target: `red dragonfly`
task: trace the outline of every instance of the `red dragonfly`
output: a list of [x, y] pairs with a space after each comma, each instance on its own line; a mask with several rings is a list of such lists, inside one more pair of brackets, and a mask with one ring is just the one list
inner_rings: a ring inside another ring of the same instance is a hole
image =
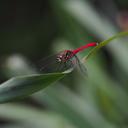
[[90, 42], [92, 43], [89, 43], [74, 50], [65, 50], [58, 53], [54, 55], [48, 57], [44, 59], [39, 62], [40, 63], [39, 66], [40, 71], [44, 73], [51, 73], [60, 72], [64, 72], [72, 70], [77, 66], [79, 67], [82, 72], [86, 72], [86, 68], [82, 65], [80, 61], [76, 55], [78, 53], [82, 51], [87, 48], [97, 46], [98, 43], [94, 42]]

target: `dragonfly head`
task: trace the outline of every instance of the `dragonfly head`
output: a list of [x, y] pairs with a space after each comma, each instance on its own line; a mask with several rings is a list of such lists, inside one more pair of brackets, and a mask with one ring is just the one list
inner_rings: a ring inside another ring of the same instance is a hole
[[66, 62], [67, 61], [74, 56], [74, 53], [70, 50], [66, 50], [62, 52], [57, 56], [57, 61], [60, 62]]

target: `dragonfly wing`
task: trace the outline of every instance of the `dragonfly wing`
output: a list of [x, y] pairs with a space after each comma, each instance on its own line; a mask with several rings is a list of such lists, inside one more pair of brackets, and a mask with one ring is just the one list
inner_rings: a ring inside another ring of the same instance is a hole
[[[53, 72], [53, 68], [54, 70], [57, 68], [56, 61], [56, 54], [54, 55], [52, 55], [48, 57], [44, 58], [39, 61], [38, 62], [36, 65], [38, 71], [42, 73], [46, 73]], [[56, 64], [56, 68], [55, 66]], [[54, 65], [54, 68], [53, 67]]]
[[84, 65], [78, 58], [76, 55], [77, 64], [78, 68], [79, 68], [81, 73], [85, 76], [87, 76], [87, 69]]
[[49, 73], [60, 72], [64, 72], [72, 69], [73, 67], [72, 61], [70, 60], [69, 60], [66, 62], [59, 62], [57, 59], [58, 55], [63, 54], [63, 50], [62, 52], [60, 52], [54, 55], [48, 57], [41, 60], [36, 64], [37, 66], [38, 71], [42, 73]]

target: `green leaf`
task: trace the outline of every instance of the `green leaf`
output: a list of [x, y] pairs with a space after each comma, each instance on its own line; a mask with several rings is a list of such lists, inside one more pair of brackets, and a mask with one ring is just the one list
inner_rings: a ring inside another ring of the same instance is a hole
[[55, 82], [60, 79], [66, 75], [66, 73], [51, 73], [47, 74], [42, 74], [22, 76], [14, 77], [9, 80], [5, 82], [0, 85], [0, 103], [6, 102], [18, 99], [20, 98], [20, 99], [29, 95], [40, 90], [45, 88], [54, 82]]
[[128, 36], [128, 32], [121, 32], [117, 34], [104, 41], [103, 41], [100, 43], [88, 53], [89, 54], [85, 57], [84, 58], [83, 60], [86, 60], [93, 55], [101, 48], [109, 43], [115, 39], [125, 36]]

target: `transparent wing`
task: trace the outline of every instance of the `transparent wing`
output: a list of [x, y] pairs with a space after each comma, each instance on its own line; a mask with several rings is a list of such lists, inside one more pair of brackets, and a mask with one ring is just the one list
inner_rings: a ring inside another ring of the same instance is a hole
[[87, 69], [84, 65], [78, 58], [79, 57], [75, 56], [77, 61], [77, 65], [80, 70], [80, 71], [82, 74], [83, 75], [87, 77], [88, 76], [87, 73]]
[[58, 55], [63, 54], [64, 51], [60, 52], [54, 55], [52, 55], [39, 61], [36, 65], [38, 71], [42, 73], [48, 73], [61, 72], [65, 72], [69, 70], [73, 70], [75, 66], [73, 62], [73, 60], [76, 58], [73, 57], [65, 62], [59, 62], [57, 59]]

